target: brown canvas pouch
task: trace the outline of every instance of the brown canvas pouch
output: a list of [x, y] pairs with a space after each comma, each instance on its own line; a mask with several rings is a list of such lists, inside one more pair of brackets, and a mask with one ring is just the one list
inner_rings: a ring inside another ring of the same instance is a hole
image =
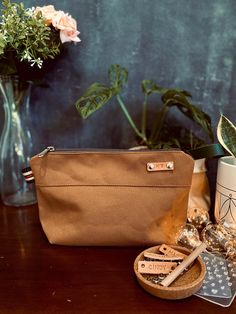
[[151, 245], [159, 243], [174, 243], [177, 231], [186, 222], [188, 199], [193, 170], [194, 162], [190, 156], [181, 151], [130, 151], [126, 150], [74, 151], [55, 150], [44, 155], [36, 155], [31, 160], [31, 166], [35, 178], [40, 220], [44, 231], [50, 243], [65, 245], [118, 246]]

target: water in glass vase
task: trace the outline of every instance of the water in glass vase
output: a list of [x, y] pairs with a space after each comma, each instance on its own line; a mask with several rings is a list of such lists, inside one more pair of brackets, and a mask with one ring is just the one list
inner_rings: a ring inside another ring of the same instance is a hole
[[36, 202], [36, 200], [34, 184], [28, 184], [25, 180], [21, 172], [23, 168], [29, 166], [29, 161], [32, 155], [32, 142], [29, 124], [30, 123], [29, 110], [30, 98], [32, 83], [30, 82], [23, 82], [16, 77], [8, 76], [0, 76], [0, 88], [5, 117], [0, 142], [0, 181], [1, 197], [4, 204], [10, 206], [23, 206], [32, 204]]

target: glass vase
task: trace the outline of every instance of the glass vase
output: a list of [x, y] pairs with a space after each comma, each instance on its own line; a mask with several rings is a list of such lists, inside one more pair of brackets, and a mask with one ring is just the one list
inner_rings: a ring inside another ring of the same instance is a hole
[[29, 161], [32, 155], [32, 142], [29, 124], [30, 123], [29, 110], [32, 82], [22, 82], [17, 76], [0, 76], [0, 88], [5, 117], [0, 142], [0, 185], [2, 202], [6, 205], [11, 206], [23, 206], [32, 204], [36, 202], [36, 197], [34, 185], [26, 182], [21, 172], [23, 168], [29, 167]]

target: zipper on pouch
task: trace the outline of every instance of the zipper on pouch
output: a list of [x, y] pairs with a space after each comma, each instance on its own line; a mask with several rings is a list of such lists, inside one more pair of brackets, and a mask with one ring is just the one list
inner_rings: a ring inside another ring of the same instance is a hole
[[37, 155], [37, 156], [41, 158], [42, 157], [43, 157], [49, 152], [55, 151], [55, 148], [53, 146], [49, 146], [46, 148], [41, 152]]
[[[87, 152], [108, 152], [106, 151], [113, 152], [120, 152], [129, 151], [126, 149], [95, 149], [97, 148], [89, 149], [90, 148], [84, 149], [57, 149], [53, 146], [48, 146], [48, 147], [43, 150], [43, 151], [36, 155], [38, 157], [43, 157], [49, 153], [50, 152], [70, 153]], [[134, 151], [130, 150], [132, 151], [130, 152], [136, 152]]]
[[[135, 150], [123, 149], [57, 149], [53, 146], [48, 146], [48, 147], [43, 150], [43, 151], [36, 155], [38, 157], [43, 157], [48, 154], [46, 153], [53, 152], [72, 153], [77, 153], [82, 151], [85, 152], [110, 152], [108, 153], [115, 152], [113, 153], [121, 152], [125, 152], [129, 151], [130, 153], [143, 152], [148, 152], [148, 149]], [[179, 149], [163, 150], [162, 148], [161, 150], [157, 149], [151, 151], [165, 151], [167, 152], [180, 151]]]

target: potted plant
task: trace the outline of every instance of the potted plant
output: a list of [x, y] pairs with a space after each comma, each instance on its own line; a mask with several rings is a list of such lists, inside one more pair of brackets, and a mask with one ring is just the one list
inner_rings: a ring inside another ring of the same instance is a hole
[[218, 222], [223, 220], [226, 226], [236, 231], [236, 128], [234, 124], [227, 118], [223, 115], [221, 115], [217, 128], [217, 137], [220, 143], [230, 155], [226, 156], [220, 158], [218, 162], [217, 177], [216, 188], [215, 211], [215, 217], [217, 222]]
[[[76, 101], [76, 107], [82, 117], [86, 119], [106, 104], [114, 97], [117, 102], [134, 132], [137, 145], [143, 145], [149, 149], [155, 149], [178, 148], [186, 152], [196, 149], [205, 145], [206, 141], [198, 136], [190, 129], [182, 124], [180, 125], [168, 122], [168, 114], [170, 110], [175, 108], [203, 131], [208, 140], [213, 141], [213, 132], [211, 126], [211, 120], [209, 116], [197, 106], [190, 102], [191, 97], [190, 93], [184, 90], [164, 88], [156, 84], [155, 80], [142, 80], [141, 87], [144, 97], [141, 109], [141, 119], [139, 128], [132, 117], [122, 96], [122, 91], [128, 80], [128, 73], [127, 69], [116, 64], [109, 67], [108, 76], [110, 84], [108, 86], [97, 82], [92, 84], [82, 96]], [[206, 175], [205, 158], [195, 161], [195, 167], [189, 201], [189, 207], [202, 207], [209, 210], [210, 202], [210, 197], [208, 181]], [[148, 120], [148, 101], [150, 96], [156, 94], [161, 104], [155, 106], [155, 111], [152, 115], [152, 119]]]
[[[116, 64], [109, 67], [108, 76], [110, 83], [109, 87], [97, 82], [92, 84], [83, 95], [76, 101], [76, 107], [82, 117], [86, 119], [114, 98], [117, 102], [134, 132], [137, 144], [146, 146], [150, 149], [168, 148], [172, 147], [179, 148], [187, 152], [203, 145], [207, 142], [195, 134], [193, 130], [183, 125], [169, 124], [167, 119], [168, 113], [172, 108], [176, 108], [180, 112], [201, 128], [210, 141], [213, 141], [213, 132], [211, 126], [211, 120], [209, 116], [197, 106], [190, 103], [191, 94], [185, 90], [173, 89], [169, 89], [158, 86], [154, 80], [142, 80], [141, 86], [144, 97], [141, 110], [141, 120], [139, 128], [130, 114], [122, 96], [122, 91], [128, 80], [128, 73], [127, 69]], [[148, 121], [148, 98], [154, 94], [159, 95], [161, 106], [156, 105], [157, 110], [152, 116], [152, 121]]]

